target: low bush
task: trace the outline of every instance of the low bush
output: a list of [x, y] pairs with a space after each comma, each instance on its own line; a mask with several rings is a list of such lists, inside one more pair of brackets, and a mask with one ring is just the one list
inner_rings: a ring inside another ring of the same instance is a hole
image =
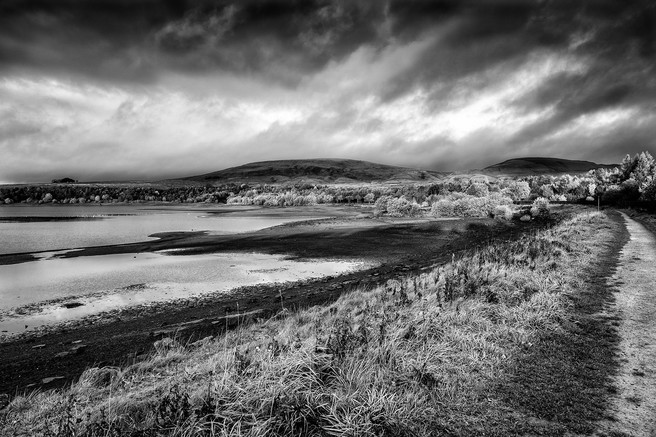
[[466, 194], [471, 195], [477, 197], [485, 197], [489, 195], [489, 189], [487, 185], [483, 183], [473, 183], [466, 189]]
[[495, 209], [500, 206], [507, 206], [513, 203], [511, 199], [498, 193], [493, 193], [485, 197], [480, 197], [472, 196], [462, 193], [456, 193], [438, 198], [431, 207], [430, 214], [437, 217], [491, 217], [495, 216]]
[[402, 197], [398, 198], [393, 198], [388, 200], [387, 205], [387, 213], [391, 216], [396, 217], [411, 216], [415, 216], [421, 214], [421, 208], [417, 203], [409, 201]]
[[499, 205], [494, 208], [493, 214], [495, 219], [503, 219], [507, 221], [511, 221], [513, 219], [514, 213], [513, 208], [508, 205]]
[[395, 198], [388, 196], [383, 196], [376, 201], [374, 207], [374, 214], [379, 215], [386, 214], [393, 217], [410, 217], [417, 216], [422, 214], [422, 209], [416, 202], [412, 202], [402, 197]]
[[533, 203], [530, 209], [531, 216], [536, 217], [545, 217], [549, 215], [549, 200], [543, 197], [539, 197], [533, 201]]

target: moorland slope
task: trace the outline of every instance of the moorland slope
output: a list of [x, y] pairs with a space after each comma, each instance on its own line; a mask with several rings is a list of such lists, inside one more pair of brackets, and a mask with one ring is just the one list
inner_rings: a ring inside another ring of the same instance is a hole
[[366, 182], [434, 180], [441, 176], [439, 172], [373, 163], [365, 161], [346, 159], [298, 159], [296, 160], [282, 160], [255, 162], [201, 175], [184, 178], [187, 180], [209, 182], [222, 182], [263, 183], [299, 181], [307, 182], [338, 183]]
[[525, 157], [511, 159], [486, 167], [481, 172], [493, 175], [520, 176], [526, 176], [542, 174], [581, 173], [598, 168], [605, 168], [614, 167], [617, 165], [599, 164], [590, 161], [578, 160], [571, 160], [558, 158], [544, 157]]

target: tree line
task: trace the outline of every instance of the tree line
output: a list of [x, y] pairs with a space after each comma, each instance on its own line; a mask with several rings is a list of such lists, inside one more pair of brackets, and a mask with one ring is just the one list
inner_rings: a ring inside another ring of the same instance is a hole
[[[69, 183], [11, 186], [0, 187], [0, 201], [6, 204], [17, 203], [37, 204], [50, 203], [72, 204], [83, 203], [130, 203], [153, 202], [194, 203], [221, 203], [275, 207], [300, 206], [320, 204], [371, 204], [384, 211], [415, 211], [419, 208], [447, 211], [451, 208], [471, 209], [479, 205], [488, 212], [500, 205], [522, 201], [532, 201], [538, 198], [560, 202], [600, 201], [604, 204], [613, 205], [636, 201], [656, 201], [656, 162], [649, 152], [642, 152], [633, 156], [627, 155], [618, 167], [592, 170], [584, 174], [542, 175], [513, 178], [494, 178], [482, 176], [453, 176], [431, 183], [334, 185], [317, 185], [305, 183], [269, 184], [236, 184], [180, 186], [133, 186]], [[484, 202], [473, 199], [490, 199]]]

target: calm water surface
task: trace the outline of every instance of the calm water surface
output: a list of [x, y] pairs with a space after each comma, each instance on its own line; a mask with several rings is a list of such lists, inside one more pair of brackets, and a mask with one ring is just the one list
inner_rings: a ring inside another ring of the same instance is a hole
[[0, 207], [0, 254], [32, 252], [138, 242], [153, 239], [150, 235], [162, 232], [185, 231], [207, 231], [224, 234], [251, 231], [298, 220], [293, 217], [265, 217], [216, 214], [200, 211], [169, 209], [142, 208], [135, 206], [104, 206], [100, 205], [74, 206], [55, 205], [49, 206], [20, 206], [11, 207]]
[[[206, 231], [219, 234], [246, 232], [309, 218], [236, 213], [224, 214], [171, 208], [149, 209], [132, 206], [57, 206], [0, 207], [0, 254], [38, 252], [39, 260], [10, 265], [0, 265], [0, 336], [15, 334], [43, 325], [48, 325], [121, 308], [201, 295], [209, 293], [224, 292], [239, 286], [307, 279], [338, 274], [365, 267], [365, 263], [330, 260], [303, 262], [287, 260], [281, 256], [258, 254], [219, 254], [176, 256], [169, 253], [139, 253], [61, 258], [54, 257], [62, 251], [91, 246], [128, 243], [148, 240], [150, 235], [161, 232], [188, 231]], [[75, 308], [65, 308], [71, 301], [81, 305]]]
[[[218, 254], [183, 256], [176, 256], [154, 253], [142, 253], [45, 260], [10, 266], [0, 266], [0, 276], [9, 279], [0, 283], [0, 334], [16, 334], [41, 326], [73, 320], [107, 311], [183, 298], [190, 298], [210, 293], [226, 293], [239, 286], [300, 280], [338, 274], [364, 267], [363, 262], [331, 261], [309, 261], [303, 262], [288, 260], [279, 255], [256, 254]], [[5, 276], [5, 268], [13, 268], [13, 274]], [[72, 303], [80, 306], [73, 308], [65, 308]]]

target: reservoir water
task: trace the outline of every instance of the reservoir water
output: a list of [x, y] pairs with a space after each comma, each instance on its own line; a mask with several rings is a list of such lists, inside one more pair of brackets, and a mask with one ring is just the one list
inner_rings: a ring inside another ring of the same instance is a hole
[[307, 218], [252, 212], [242, 214], [219, 209], [215, 211], [166, 208], [141, 208], [134, 206], [20, 206], [0, 208], [0, 254], [39, 252], [37, 260], [16, 264], [0, 265], [0, 336], [9, 336], [45, 325], [50, 325], [117, 309], [215, 293], [227, 293], [240, 286], [299, 280], [338, 274], [365, 267], [365, 263], [337, 260], [293, 261], [279, 255], [232, 253], [177, 256], [168, 252], [136, 253], [58, 258], [57, 253], [84, 247], [146, 241], [154, 233], [174, 231], [205, 231], [222, 234], [252, 231]]
[[181, 209], [175, 208], [142, 208], [135, 206], [104, 206], [100, 205], [74, 206], [55, 205], [49, 206], [28, 206], [18, 205], [13, 207], [0, 207], [0, 254], [46, 251], [95, 246], [130, 243], [154, 239], [148, 235], [164, 232], [204, 230], [224, 234], [251, 231], [298, 220], [293, 217], [279, 217], [226, 214], [221, 208], [214, 211]]

